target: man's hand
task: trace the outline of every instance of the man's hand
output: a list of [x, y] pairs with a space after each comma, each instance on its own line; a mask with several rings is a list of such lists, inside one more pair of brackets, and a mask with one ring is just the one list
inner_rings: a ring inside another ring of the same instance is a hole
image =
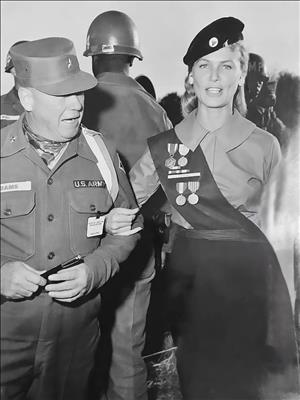
[[9, 299], [20, 299], [30, 297], [38, 290], [40, 286], [45, 286], [47, 281], [39, 275], [46, 271], [38, 271], [24, 263], [19, 261], [15, 261], [13, 262], [9, 262], [5, 264], [1, 267], [1, 294]]
[[[47, 284], [45, 288], [48, 292], [49, 296], [54, 298], [59, 301], [64, 302], [72, 302], [79, 298], [88, 292], [90, 288], [92, 277], [92, 272], [89, 268], [85, 263], [81, 263], [81, 264], [65, 269], [59, 271], [58, 273], [50, 275], [48, 278], [49, 281], [53, 281], [53, 283]], [[59, 281], [59, 283], [55, 283], [55, 281]]]
[[139, 227], [131, 229], [132, 224], [135, 219], [138, 212], [139, 208], [132, 209], [122, 208], [114, 208], [106, 215], [105, 222], [105, 231], [110, 234], [115, 235], [124, 236], [128, 236], [133, 234], [141, 230], [143, 228]]

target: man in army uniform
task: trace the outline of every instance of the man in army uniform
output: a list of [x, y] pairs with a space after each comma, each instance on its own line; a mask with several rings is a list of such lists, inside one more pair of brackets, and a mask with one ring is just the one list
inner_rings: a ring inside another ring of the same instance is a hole
[[[88, 92], [85, 101], [85, 111], [83, 120], [87, 127], [101, 132], [114, 141], [127, 173], [144, 152], [147, 138], [168, 129], [172, 126], [164, 110], [155, 100], [136, 80], [129, 76], [129, 71], [135, 58], [142, 60], [142, 56], [135, 24], [129, 16], [119, 11], [108, 11], [97, 16], [90, 25], [87, 36], [85, 56], [92, 56], [92, 64], [93, 72], [98, 81], [98, 86]], [[154, 201], [142, 210], [145, 226], [141, 240], [122, 269], [124, 274], [118, 276], [114, 288], [108, 288], [108, 294], [118, 302], [112, 334], [112, 357], [109, 384], [106, 398], [110, 400], [143, 400], [147, 398], [146, 377], [146, 367], [141, 355], [145, 344], [145, 325], [150, 296], [150, 286], [155, 274], [155, 262], [154, 249], [157, 238], [152, 217], [159, 208], [165, 204], [165, 198], [160, 191]], [[125, 213], [121, 218], [132, 218]]]
[[[15, 69], [13, 65], [9, 50], [6, 60], [5, 72], [10, 73], [13, 77], [14, 81], [14, 85], [12, 89], [7, 93], [1, 96], [1, 129], [8, 125], [16, 121], [19, 117], [24, 111], [24, 109], [19, 99], [18, 94], [18, 84], [15, 78]], [[18, 44], [24, 43], [27, 41], [19, 41], [14, 43], [12, 47]]]
[[19, 87], [18, 93], [25, 112], [18, 121], [1, 130], [1, 198], [2, 202], [1, 223], [1, 399], [64, 400], [86, 400], [89, 376], [93, 366], [99, 335], [98, 317], [100, 305], [99, 288], [119, 270], [119, 263], [124, 261], [136, 244], [142, 223], [138, 217], [131, 232], [116, 236], [102, 233], [106, 214], [115, 207], [135, 208], [136, 204], [125, 173], [119, 167], [118, 156], [109, 143], [98, 133], [90, 131], [81, 125], [83, 112], [84, 92], [98, 84], [93, 76], [80, 70], [73, 43], [66, 38], [46, 38], [17, 45], [10, 51]]

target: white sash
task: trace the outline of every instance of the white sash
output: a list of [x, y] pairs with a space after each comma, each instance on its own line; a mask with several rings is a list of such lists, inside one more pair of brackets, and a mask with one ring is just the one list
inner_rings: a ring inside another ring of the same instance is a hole
[[118, 180], [115, 169], [109, 153], [104, 142], [99, 133], [95, 133], [95, 134], [84, 127], [82, 127], [82, 132], [89, 146], [97, 159], [97, 165], [100, 172], [106, 184], [106, 186], [114, 202], [116, 198], [119, 190]]

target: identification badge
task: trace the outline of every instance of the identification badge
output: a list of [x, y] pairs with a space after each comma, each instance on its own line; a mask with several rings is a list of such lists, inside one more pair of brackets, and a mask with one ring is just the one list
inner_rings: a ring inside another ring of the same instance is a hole
[[103, 234], [103, 229], [105, 218], [105, 216], [103, 215], [98, 218], [96, 217], [90, 217], [88, 218], [87, 229], [87, 237], [90, 237], [99, 236]]

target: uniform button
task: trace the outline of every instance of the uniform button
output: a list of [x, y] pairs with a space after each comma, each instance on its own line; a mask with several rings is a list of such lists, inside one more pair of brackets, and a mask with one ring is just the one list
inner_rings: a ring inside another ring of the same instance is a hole
[[49, 214], [48, 217], [48, 221], [50, 221], [50, 222], [54, 220], [54, 218], [53, 214]]
[[96, 206], [93, 204], [90, 205], [90, 210], [92, 211], [96, 211]]
[[4, 211], [4, 215], [9, 216], [13, 213], [12, 212], [11, 209], [7, 209], [5, 210]]
[[46, 257], [50, 260], [53, 259], [55, 257], [55, 253], [53, 252], [49, 252], [48, 256]]
[[47, 182], [49, 186], [50, 185], [53, 183], [53, 179], [51, 178], [49, 178]]

